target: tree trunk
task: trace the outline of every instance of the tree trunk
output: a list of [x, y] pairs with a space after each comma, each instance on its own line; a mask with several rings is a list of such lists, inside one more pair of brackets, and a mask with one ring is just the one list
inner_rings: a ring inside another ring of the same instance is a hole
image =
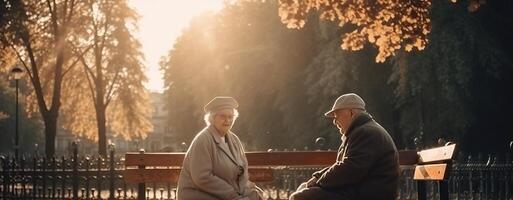
[[48, 112], [43, 118], [45, 126], [45, 154], [47, 158], [52, 158], [55, 154], [55, 141], [57, 129], [57, 122], [58, 114], [56, 113], [52, 113]]
[[106, 115], [105, 111], [106, 109], [104, 105], [103, 104], [101, 105], [97, 105], [96, 108], [97, 126], [98, 130], [99, 144], [98, 153], [102, 156], [107, 156], [107, 147], [106, 128]]
[[107, 144], [106, 133], [106, 119], [105, 114], [106, 106], [104, 101], [105, 89], [104, 91], [105, 85], [103, 77], [102, 53], [104, 46], [101, 45], [101, 40], [97, 29], [95, 29], [94, 40], [94, 63], [96, 70], [95, 86], [96, 87], [92, 89], [96, 91], [96, 96], [93, 96], [95, 103], [96, 118], [97, 122], [98, 133], [99, 143], [98, 153], [102, 156], [107, 157], [107, 152], [106, 148]]

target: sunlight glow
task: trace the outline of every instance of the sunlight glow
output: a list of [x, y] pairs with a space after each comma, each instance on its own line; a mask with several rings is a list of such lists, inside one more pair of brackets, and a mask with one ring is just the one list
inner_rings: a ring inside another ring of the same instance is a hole
[[153, 92], [162, 92], [164, 88], [163, 79], [163, 73], [159, 69], [159, 61], [161, 57], [166, 55], [173, 46], [177, 37], [181, 34], [182, 30], [187, 27], [193, 17], [205, 11], [219, 11], [223, 5], [223, 0], [129, 0], [129, 5], [137, 11], [140, 17], [139, 22], [139, 31], [136, 35], [142, 45], [142, 50], [145, 56], [146, 73], [148, 80], [146, 87]]

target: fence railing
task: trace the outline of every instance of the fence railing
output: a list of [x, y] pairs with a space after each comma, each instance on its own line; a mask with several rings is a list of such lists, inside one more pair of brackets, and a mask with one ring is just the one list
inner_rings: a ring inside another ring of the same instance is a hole
[[[107, 158], [97, 157], [78, 156], [75, 150], [74, 156], [47, 159], [35, 157], [16, 160], [10, 157], [1, 157], [0, 186], [0, 199], [137, 199], [137, 185], [126, 183], [123, 178], [124, 166], [124, 158], [120, 156], [115, 156], [113, 148]], [[468, 159], [453, 163], [453, 169], [449, 183], [449, 190], [451, 199], [466, 199], [479, 200], [498, 199], [513, 200], [513, 163], [507, 159], [500, 161], [491, 158], [486, 161]], [[289, 195], [294, 192], [298, 185], [309, 178], [319, 168], [300, 168], [283, 167], [274, 169], [276, 180], [268, 183], [259, 183], [260, 187], [264, 190], [266, 199], [288, 199]], [[148, 183], [146, 190], [146, 199], [176, 199], [176, 185], [165, 183]], [[416, 199], [416, 182], [412, 180], [412, 168], [403, 168], [402, 172], [399, 199]], [[436, 199], [438, 194], [437, 183], [427, 184], [428, 194], [428, 199]]]

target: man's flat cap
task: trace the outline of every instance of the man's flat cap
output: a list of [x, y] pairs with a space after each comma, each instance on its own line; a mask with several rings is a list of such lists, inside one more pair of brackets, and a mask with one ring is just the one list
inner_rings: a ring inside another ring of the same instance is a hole
[[325, 116], [330, 117], [334, 117], [334, 111], [338, 110], [339, 109], [360, 109], [365, 110], [365, 103], [361, 97], [356, 94], [352, 93], [347, 93], [349, 94], [344, 94], [338, 97], [335, 102], [332, 108], [332, 109], [325, 113]]

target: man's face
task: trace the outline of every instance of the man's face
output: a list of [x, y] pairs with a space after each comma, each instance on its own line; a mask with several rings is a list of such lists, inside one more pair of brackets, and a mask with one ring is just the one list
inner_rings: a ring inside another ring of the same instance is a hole
[[347, 131], [348, 126], [349, 126], [353, 119], [354, 114], [351, 109], [339, 109], [334, 112], [334, 117], [333, 122], [339, 129], [340, 133], [343, 134]]
[[232, 127], [234, 122], [235, 115], [234, 117], [234, 110], [230, 108], [226, 108], [226, 109], [219, 110], [215, 115], [213, 120], [213, 124], [216, 129], [222, 134], [226, 134]]

